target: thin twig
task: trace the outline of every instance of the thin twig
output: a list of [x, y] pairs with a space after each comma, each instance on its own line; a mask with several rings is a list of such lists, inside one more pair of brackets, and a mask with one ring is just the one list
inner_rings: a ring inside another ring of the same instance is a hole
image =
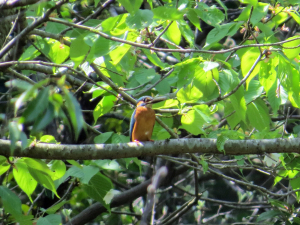
[[132, 41], [128, 41], [124, 39], [118, 38], [107, 34], [91, 27], [80, 25], [63, 20], [50, 17], [49, 19], [50, 21], [59, 23], [67, 25], [67, 26], [80, 28], [98, 34], [103, 37], [107, 39], [131, 45], [131, 46], [148, 49], [153, 51], [170, 52], [189, 53], [196, 52], [200, 53], [217, 54], [221, 54], [238, 50], [239, 49], [253, 47], [258, 47], [275, 46], [279, 46], [285, 43], [291, 42], [300, 39], [300, 37], [273, 43], [256, 44], [252, 44], [237, 46], [232, 48], [221, 50], [216, 51], [212, 50], [208, 50], [186, 49], [175, 49], [163, 48], [149, 47], [148, 44], [137, 43]]
[[167, 30], [171, 25], [173, 22], [172, 20], [165, 28], [157, 37], [153, 42], [154, 43], [149, 44], [149, 47], [155, 46], [155, 45], [157, 42], [161, 37]]

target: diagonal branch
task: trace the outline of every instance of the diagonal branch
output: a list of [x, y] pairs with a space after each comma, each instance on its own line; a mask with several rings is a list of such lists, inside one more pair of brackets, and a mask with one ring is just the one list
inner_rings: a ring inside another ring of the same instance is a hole
[[56, 3], [56, 6], [50, 9], [41, 17], [24, 29], [16, 36], [1, 49], [0, 54], [0, 58], [1, 58], [16, 44], [18, 40], [26, 35], [35, 28], [37, 27], [47, 20], [51, 13], [57, 8], [66, 2], [67, 1], [63, 0]]

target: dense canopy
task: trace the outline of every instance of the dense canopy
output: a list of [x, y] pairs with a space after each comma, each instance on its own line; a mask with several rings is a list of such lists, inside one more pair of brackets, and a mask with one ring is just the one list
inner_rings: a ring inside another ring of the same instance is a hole
[[[121, 224], [258, 224], [299, 224], [300, 176], [299, 146], [300, 70], [300, 17], [298, 0], [259, 1], [255, 0], [106, 0], [60, 0], [41, 1], [35, 0], [0, 0], [0, 135], [0, 200], [1, 224], [39, 225]], [[152, 105], [157, 115], [152, 137], [155, 142], [131, 143], [129, 136], [130, 118], [141, 96], [161, 97], [166, 100]]]

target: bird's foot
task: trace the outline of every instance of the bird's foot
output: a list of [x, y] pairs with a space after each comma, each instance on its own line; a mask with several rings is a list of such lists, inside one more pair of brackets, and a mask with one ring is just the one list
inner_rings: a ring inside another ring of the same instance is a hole
[[138, 141], [139, 140], [134, 140], [133, 142], [140, 146], [143, 146], [142, 142]]

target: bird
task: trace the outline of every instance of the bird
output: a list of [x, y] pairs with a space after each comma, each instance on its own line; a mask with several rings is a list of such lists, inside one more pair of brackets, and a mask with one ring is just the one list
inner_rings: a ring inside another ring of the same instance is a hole
[[153, 130], [153, 128], [155, 124], [155, 112], [152, 108], [152, 104], [155, 103], [165, 100], [166, 99], [160, 98], [153, 98], [149, 96], [142, 96], [144, 97], [140, 97], [137, 101], [137, 106], [133, 113], [131, 117], [130, 126], [130, 141], [133, 142], [138, 142], [136, 143], [147, 141], [153, 141], [151, 138]]

